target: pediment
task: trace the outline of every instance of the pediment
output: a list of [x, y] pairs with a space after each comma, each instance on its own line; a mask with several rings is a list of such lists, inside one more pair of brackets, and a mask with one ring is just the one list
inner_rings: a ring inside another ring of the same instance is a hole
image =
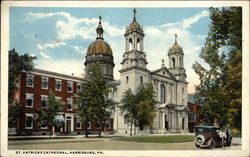
[[162, 67], [162, 68], [152, 71], [151, 74], [165, 77], [175, 79], [174, 75], [169, 71], [167, 67]]

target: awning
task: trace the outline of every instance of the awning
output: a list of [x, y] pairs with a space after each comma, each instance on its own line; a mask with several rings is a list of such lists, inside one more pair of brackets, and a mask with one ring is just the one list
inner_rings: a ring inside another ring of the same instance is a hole
[[57, 121], [64, 122], [65, 120], [63, 116], [64, 115], [57, 115], [55, 118]]

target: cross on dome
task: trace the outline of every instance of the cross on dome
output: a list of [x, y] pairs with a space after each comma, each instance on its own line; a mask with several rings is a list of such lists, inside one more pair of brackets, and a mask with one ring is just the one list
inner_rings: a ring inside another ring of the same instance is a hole
[[175, 44], [177, 44], [177, 34], [175, 34]]
[[101, 24], [101, 23], [102, 18], [100, 14], [99, 19], [99, 24]]
[[134, 17], [133, 22], [137, 21], [136, 20], [136, 14], [137, 12], [135, 7], [132, 11], [134, 12]]
[[103, 34], [104, 30], [103, 30], [101, 22], [102, 18], [100, 14], [99, 18], [99, 22], [98, 26], [96, 30], [97, 34], [97, 38], [95, 39], [99, 39], [103, 40]]

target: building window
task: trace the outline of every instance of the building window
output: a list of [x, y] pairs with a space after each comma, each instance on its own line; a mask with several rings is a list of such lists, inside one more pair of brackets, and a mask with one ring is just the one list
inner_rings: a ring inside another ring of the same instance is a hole
[[56, 80], [55, 90], [57, 91], [61, 91], [62, 83], [62, 81], [60, 80]]
[[19, 103], [19, 94], [17, 94], [15, 98], [15, 103]]
[[34, 99], [33, 96], [34, 98], [34, 94], [32, 94], [26, 93], [26, 107], [33, 107], [33, 103]]
[[41, 124], [41, 129], [47, 129], [47, 125], [45, 124]]
[[27, 75], [26, 82], [26, 86], [29, 87], [34, 87], [34, 75]]
[[81, 129], [81, 122], [80, 117], [76, 117], [76, 127], [77, 129]]
[[77, 83], [77, 92], [78, 94], [81, 90], [82, 92], [82, 83]]
[[124, 125], [128, 125], [129, 124], [128, 120], [129, 122], [128, 116], [124, 116]]
[[184, 99], [182, 99], [182, 105], [184, 105]]
[[87, 129], [91, 129], [91, 121], [88, 121], [87, 125]]
[[41, 86], [42, 89], [48, 89], [48, 78], [44, 77], [42, 77], [42, 81]]
[[129, 41], [129, 51], [131, 51], [133, 46], [132, 45], [132, 38], [130, 38]]
[[26, 121], [25, 125], [26, 123], [25, 128], [28, 129], [33, 129], [33, 114], [26, 114]]
[[73, 91], [73, 82], [67, 82], [67, 91], [72, 93]]
[[160, 101], [161, 103], [165, 103], [166, 102], [165, 97], [165, 93], [166, 93], [165, 89], [165, 85], [163, 84], [161, 84], [160, 87]]
[[172, 60], [172, 64], [174, 68], [175, 66], [175, 58], [173, 56]]
[[184, 94], [184, 87], [182, 87], [182, 94]]
[[73, 99], [69, 98], [67, 98], [67, 108], [68, 110], [72, 110], [73, 104]]
[[126, 82], [128, 85], [129, 81], [129, 76], [126, 76]]
[[190, 112], [188, 115], [188, 121], [190, 122], [194, 122], [195, 120], [195, 113], [194, 112]]
[[47, 106], [47, 102], [48, 96], [42, 95], [41, 96], [41, 107], [44, 108]]
[[143, 82], [143, 76], [140, 76], [140, 83], [142, 86]]

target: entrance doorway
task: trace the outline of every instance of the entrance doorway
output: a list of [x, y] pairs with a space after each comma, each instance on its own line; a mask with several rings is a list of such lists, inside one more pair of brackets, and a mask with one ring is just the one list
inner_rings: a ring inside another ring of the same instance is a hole
[[167, 115], [165, 115], [165, 129], [168, 130], [169, 129], [168, 124]]
[[66, 117], [66, 131], [68, 134], [72, 132], [71, 127], [72, 123], [71, 125], [71, 117]]

